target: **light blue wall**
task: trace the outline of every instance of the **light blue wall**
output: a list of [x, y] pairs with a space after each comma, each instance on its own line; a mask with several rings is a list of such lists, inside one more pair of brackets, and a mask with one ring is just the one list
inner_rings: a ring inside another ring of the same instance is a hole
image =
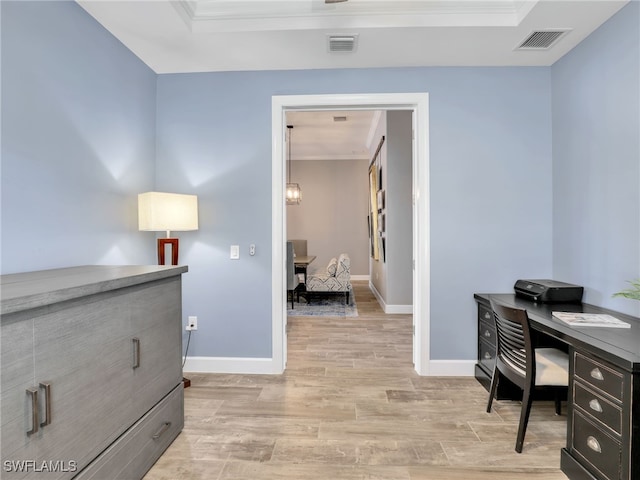
[[1, 272], [6, 273], [84, 264], [125, 264], [154, 262], [154, 235], [137, 232], [136, 193], [153, 188], [154, 184], [156, 75], [110, 34], [73, 2], [21, 2], [1, 1], [2, 110], [1, 185], [2, 190], [1, 241]]
[[[431, 311], [431, 352], [434, 359], [472, 359], [475, 355], [475, 292], [511, 291], [515, 279], [554, 276], [586, 285], [589, 301], [607, 303], [615, 281], [637, 276], [640, 265], [638, 139], [638, 20], [637, 3], [628, 7], [553, 68], [426, 68], [296, 71], [169, 75], [157, 77], [73, 2], [2, 2], [2, 269], [3, 273], [86, 263], [153, 263], [153, 234], [136, 232], [135, 194], [153, 188], [200, 195], [200, 231], [181, 233], [181, 258], [191, 269], [185, 277], [184, 314], [199, 316], [199, 330], [193, 337], [189, 356], [269, 357], [271, 353], [271, 96], [287, 94], [421, 92], [430, 93]], [[241, 245], [241, 261], [228, 259], [229, 244]], [[257, 256], [248, 257], [248, 244], [257, 244]], [[554, 161], [552, 165], [552, 101]], [[574, 214], [577, 204], [584, 214]]]
[[[200, 205], [200, 231], [181, 235], [183, 260], [191, 266], [185, 282], [184, 314], [199, 316], [199, 330], [192, 338], [189, 356], [271, 357], [271, 96], [288, 94], [422, 92], [430, 93], [431, 231], [431, 279], [432, 359], [473, 359], [476, 354], [476, 337], [474, 291], [511, 291], [516, 278], [547, 277], [551, 274], [551, 132], [550, 77], [549, 68], [410, 68], [392, 69], [251, 72], [163, 75], [158, 78], [157, 147], [158, 188], [198, 194]], [[241, 260], [229, 260], [229, 245], [241, 245]], [[247, 255], [249, 243], [256, 243], [259, 254], [252, 258]]]
[[553, 277], [586, 286], [585, 301], [636, 315], [640, 315], [640, 302], [624, 299], [612, 299], [611, 294], [626, 287], [625, 281], [640, 277], [640, 2], [631, 2], [627, 6], [552, 67], [553, 104], [553, 186], [554, 214], [553, 221]]

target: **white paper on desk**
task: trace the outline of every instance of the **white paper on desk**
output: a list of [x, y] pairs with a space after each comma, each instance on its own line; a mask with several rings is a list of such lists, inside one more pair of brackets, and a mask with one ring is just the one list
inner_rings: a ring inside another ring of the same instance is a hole
[[631, 328], [630, 324], [608, 314], [598, 314], [574, 312], [552, 312], [552, 316], [571, 326], [578, 327], [598, 327], [621, 328]]

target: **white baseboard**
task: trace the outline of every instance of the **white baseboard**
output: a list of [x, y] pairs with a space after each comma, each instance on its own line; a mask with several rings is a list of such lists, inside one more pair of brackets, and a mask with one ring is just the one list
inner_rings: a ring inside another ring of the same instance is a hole
[[428, 376], [475, 376], [475, 370], [476, 360], [429, 360]]
[[276, 370], [273, 359], [269, 358], [247, 358], [225, 357], [187, 357], [183, 370], [186, 372], [203, 373], [251, 374], [279, 374], [283, 372]]
[[[274, 369], [274, 363], [272, 359], [268, 358], [244, 358], [222, 357], [187, 357], [184, 369], [185, 372], [204, 373], [245, 374], [278, 374], [283, 373]], [[429, 365], [428, 376], [474, 376], [476, 360], [430, 360]]]
[[384, 309], [385, 314], [413, 314], [413, 305], [391, 305], [385, 304]]
[[413, 305], [396, 305], [386, 304], [380, 293], [377, 290], [371, 281], [369, 284], [370, 289], [376, 298], [381, 307], [386, 314], [413, 314]]
[[368, 281], [370, 280], [370, 276], [368, 275], [350, 275], [350, 279], [353, 280], [363, 280]]

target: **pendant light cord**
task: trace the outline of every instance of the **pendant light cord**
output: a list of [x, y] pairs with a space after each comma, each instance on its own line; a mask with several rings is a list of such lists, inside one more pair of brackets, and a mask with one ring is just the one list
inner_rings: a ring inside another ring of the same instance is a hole
[[287, 125], [288, 133], [289, 131], [288, 140], [288, 166], [289, 164], [288, 173], [288, 183], [291, 183], [291, 135], [293, 127], [292, 125]]

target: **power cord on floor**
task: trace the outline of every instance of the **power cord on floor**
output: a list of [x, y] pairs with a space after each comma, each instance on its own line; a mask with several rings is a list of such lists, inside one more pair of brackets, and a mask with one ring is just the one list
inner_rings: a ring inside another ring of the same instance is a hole
[[182, 366], [183, 370], [186, 362], [189, 345], [192, 331], [190, 329], [189, 332], [188, 339], [187, 343], [183, 362]]

